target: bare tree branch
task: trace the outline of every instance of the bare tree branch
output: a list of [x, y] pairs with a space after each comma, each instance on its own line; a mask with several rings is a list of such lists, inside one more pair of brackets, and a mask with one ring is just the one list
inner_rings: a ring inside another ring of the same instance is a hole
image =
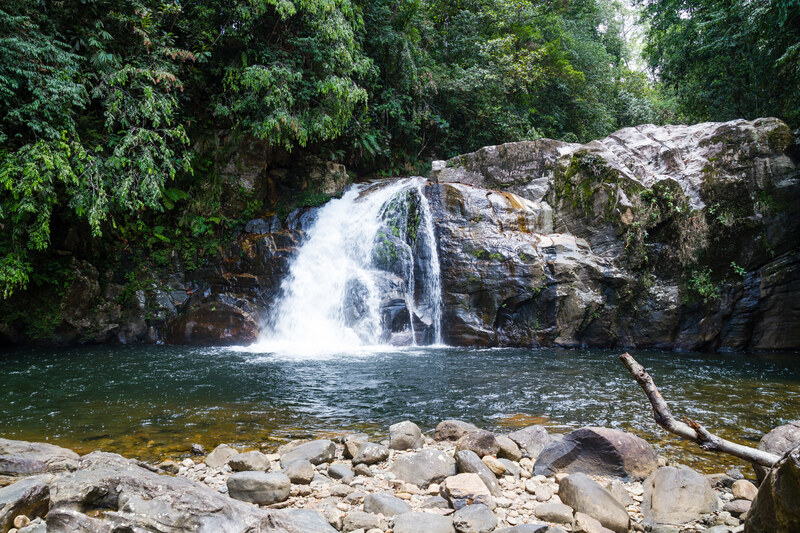
[[630, 354], [624, 353], [619, 358], [646, 394], [653, 408], [655, 421], [667, 430], [685, 439], [690, 440], [700, 445], [704, 450], [723, 452], [763, 466], [770, 467], [779, 460], [779, 456], [754, 448], [737, 444], [712, 434], [697, 422], [685, 417], [685, 422], [681, 422], [674, 417], [667, 403], [661, 395], [651, 377], [644, 368]]

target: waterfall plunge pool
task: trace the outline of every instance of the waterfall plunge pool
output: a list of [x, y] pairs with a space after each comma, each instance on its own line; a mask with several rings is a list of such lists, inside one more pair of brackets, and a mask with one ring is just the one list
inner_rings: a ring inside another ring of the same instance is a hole
[[[703, 451], [668, 434], [654, 423], [648, 400], [617, 358], [617, 351], [585, 350], [472, 349], [439, 347], [377, 348], [315, 357], [261, 352], [253, 348], [202, 348], [167, 346], [95, 346], [70, 349], [19, 349], [0, 355], [0, 406], [0, 437], [51, 442], [83, 453], [97, 449], [153, 461], [187, 454], [190, 443], [202, 443], [208, 450], [222, 442], [271, 451], [288, 439], [338, 436], [359, 430], [380, 438], [386, 435], [390, 424], [409, 418], [430, 433], [442, 419], [459, 418], [500, 433], [538, 422], [559, 433], [590, 424], [628, 430], [645, 438], [666, 456], [705, 471], [717, 472], [742, 463], [735, 458]], [[772, 427], [800, 418], [800, 369], [794, 354], [689, 354], [637, 351], [632, 354], [650, 371], [677, 416], [689, 416], [727, 439], [753, 446]]]

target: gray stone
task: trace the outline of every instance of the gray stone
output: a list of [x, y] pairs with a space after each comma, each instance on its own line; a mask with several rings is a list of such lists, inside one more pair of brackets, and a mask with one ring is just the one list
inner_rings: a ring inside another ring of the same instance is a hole
[[280, 457], [280, 461], [282, 466], [298, 459], [305, 459], [315, 465], [333, 461], [336, 450], [335, 444], [329, 440], [323, 439], [321, 440], [315, 440], [295, 447]]
[[470, 450], [474, 452], [480, 457], [487, 455], [496, 455], [499, 449], [498, 443], [494, 434], [488, 431], [482, 430], [474, 430], [466, 433], [460, 437], [456, 444], [456, 452], [464, 450]]
[[532, 425], [509, 434], [508, 438], [517, 444], [522, 456], [536, 460], [541, 452], [552, 440], [552, 438], [545, 427], [540, 425]]
[[357, 454], [352, 460], [353, 464], [356, 465], [362, 464], [369, 465], [379, 463], [389, 458], [389, 449], [385, 446], [369, 442], [366, 442], [361, 445]]
[[508, 459], [502, 458], [498, 459], [506, 468], [504, 475], [508, 476], [512, 476], [515, 478], [520, 478], [522, 470], [518, 463], [512, 461]]
[[481, 504], [476, 504], [467, 506], [456, 511], [453, 515], [453, 524], [457, 533], [490, 533], [497, 527], [497, 518], [488, 506]]
[[723, 510], [728, 512], [735, 516], [739, 516], [749, 511], [753, 503], [749, 500], [734, 500], [724, 504]]
[[234, 472], [227, 480], [228, 493], [231, 498], [261, 505], [269, 505], [284, 501], [289, 497], [291, 482], [288, 476], [282, 473], [275, 473], [249, 472]]
[[688, 468], [662, 467], [657, 470], [643, 483], [644, 493], [644, 499], [642, 503], [642, 512], [646, 520], [657, 523], [679, 525], [699, 518], [703, 515], [718, 510], [719, 506], [718, 499], [708, 480], [702, 475]]
[[463, 450], [456, 453], [455, 458], [458, 472], [465, 473], [474, 473], [480, 476], [480, 477], [493, 496], [497, 497], [501, 495], [501, 489], [495, 475], [483, 462], [476, 453], [470, 450]]
[[413, 512], [400, 515], [395, 519], [393, 527], [393, 533], [455, 533], [452, 518], [430, 513]]
[[315, 510], [301, 509], [288, 509], [283, 511], [298, 528], [298, 533], [336, 533], [336, 529], [330, 524], [322, 514]]
[[516, 526], [494, 530], [496, 531], [493, 533], [564, 533], [560, 528], [553, 527], [546, 524], [522, 524]]
[[731, 531], [731, 527], [724, 525], [717, 525], [706, 529], [704, 533], [730, 533]]
[[796, 531], [800, 520], [800, 445], [786, 454], [774, 465], [761, 485], [757, 495], [745, 520], [745, 530], [749, 533], [762, 533], [784, 531]]
[[519, 461], [522, 457], [522, 453], [516, 442], [509, 437], [504, 435], [500, 435], [496, 437], [499, 448], [497, 455], [498, 458], [504, 458], [513, 461]]
[[219, 444], [205, 459], [205, 463], [209, 468], [220, 469], [227, 463], [229, 459], [238, 454], [237, 450], [226, 444]]
[[387, 521], [373, 513], [355, 510], [357, 511], [351, 511], [346, 514], [343, 521], [343, 531], [349, 532], [361, 529], [366, 531], [370, 529], [377, 528], [382, 530], [386, 529]]
[[289, 478], [292, 483], [299, 484], [310, 484], [314, 479], [316, 472], [313, 465], [307, 460], [302, 459], [291, 462], [282, 466], [282, 472]]
[[575, 511], [584, 513], [596, 519], [605, 527], [619, 533], [627, 533], [629, 527], [630, 519], [625, 508], [606, 490], [587, 476], [579, 472], [568, 476], [560, 482], [558, 495], [563, 503], [572, 507]]
[[266, 471], [270, 470], [270, 462], [266, 455], [258, 451], [247, 451], [249, 452], [239, 453], [228, 459], [227, 463], [233, 471]]
[[423, 438], [420, 428], [412, 422], [408, 421], [404, 421], [393, 425], [389, 427], [390, 439], [389, 448], [397, 450], [417, 449], [422, 447], [423, 443]]
[[79, 456], [74, 451], [47, 443], [33, 443], [25, 441], [19, 441], [0, 438], [0, 475], [7, 476], [25, 476], [49, 472], [59, 472], [75, 470], [78, 466]]
[[354, 469], [354, 474], [367, 477], [374, 477], [374, 474], [368, 465], [362, 463], [355, 466]]
[[494, 510], [495, 504], [489, 490], [478, 475], [473, 473], [463, 473], [449, 477], [442, 482], [441, 491], [442, 495], [448, 500], [453, 508], [457, 510], [469, 505], [478, 504], [485, 504]]
[[17, 533], [47, 533], [47, 527], [45, 522], [36, 522], [29, 525], [18, 530]]
[[381, 514], [387, 517], [403, 514], [412, 511], [411, 506], [401, 499], [396, 497], [391, 493], [374, 493], [366, 495], [364, 499], [363, 508], [365, 512], [376, 514]]
[[432, 483], [439, 483], [449, 476], [456, 475], [456, 463], [454, 459], [441, 451], [433, 449], [427, 449], [396, 459], [389, 469], [398, 479], [425, 488]]
[[450, 509], [450, 505], [448, 501], [444, 498], [440, 496], [431, 496], [424, 500], [420, 506], [421, 509]]
[[244, 229], [245, 232], [255, 234], [265, 234], [280, 231], [282, 227], [279, 217], [274, 215], [268, 219], [254, 219], [247, 222]]
[[562, 503], [543, 503], [535, 507], [534, 511], [537, 517], [544, 521], [565, 524], [571, 524], [573, 520], [573, 509], [567, 505]]
[[14, 519], [17, 515], [25, 515], [31, 518], [45, 515], [48, 509], [50, 492], [49, 484], [53, 478], [49, 473], [35, 476], [24, 478], [8, 486], [0, 488], [0, 531], [6, 531], [12, 527]]
[[611, 530], [603, 526], [600, 522], [590, 515], [580, 512], [575, 512], [575, 519], [573, 523], [573, 533], [613, 533]]
[[[781, 456], [800, 444], [800, 419], [774, 428], [759, 440], [758, 449]], [[757, 480], [760, 484], [769, 472], [769, 468], [753, 463], [752, 466], [756, 473]]]
[[543, 450], [536, 461], [533, 473], [549, 476], [559, 472], [570, 473], [581, 473], [604, 476], [610, 476], [635, 480], [644, 479], [656, 469], [656, 454], [652, 446], [642, 439], [628, 433], [607, 428], [592, 427], [579, 429], [552, 443]]
[[474, 431], [478, 429], [475, 425], [459, 420], [446, 420], [439, 423], [435, 428], [434, 439], [437, 441], [456, 441], [469, 431]]
[[355, 434], [353, 435], [349, 435], [344, 438], [344, 445], [343, 456], [348, 459], [354, 458], [363, 444], [369, 441], [369, 437], [365, 434]]
[[609, 491], [614, 497], [618, 501], [625, 507], [635, 504], [633, 499], [627, 490], [623, 482], [617, 479], [613, 479], [606, 482], [602, 483], [605, 489]]
[[735, 499], [739, 499], [754, 500], [757, 493], [758, 489], [754, 484], [749, 481], [742, 479], [735, 481], [732, 485], [732, 492]]
[[346, 464], [339, 463], [337, 464], [331, 464], [328, 469], [328, 476], [333, 479], [340, 480], [347, 480], [352, 479], [355, 475], [352, 469]]

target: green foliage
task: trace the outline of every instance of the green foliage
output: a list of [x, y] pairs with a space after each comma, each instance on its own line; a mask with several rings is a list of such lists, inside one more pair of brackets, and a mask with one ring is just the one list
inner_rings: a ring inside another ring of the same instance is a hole
[[777, 116], [786, 120], [795, 127], [800, 125], [800, 3], [796, 0], [766, 0], [762, 2], [739, 0], [720, 2], [709, 0], [661, 0], [643, 2], [648, 26], [647, 41], [644, 52], [651, 67], [674, 94], [681, 111], [692, 121]]
[[730, 265], [735, 274], [740, 275], [738, 276], [745, 277], [747, 274], [747, 270], [739, 265], [734, 261], [732, 261]]
[[720, 295], [720, 290], [717, 284], [712, 281], [712, 271], [708, 268], [694, 270], [688, 280], [687, 286], [691, 290], [706, 303], [719, 299]]

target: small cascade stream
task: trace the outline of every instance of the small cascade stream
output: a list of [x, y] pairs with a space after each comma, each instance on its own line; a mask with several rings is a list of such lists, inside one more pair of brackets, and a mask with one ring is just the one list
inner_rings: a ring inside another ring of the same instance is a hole
[[440, 270], [430, 209], [423, 191], [425, 180], [420, 177], [353, 186], [339, 199], [334, 199], [321, 208], [281, 286], [281, 295], [267, 318], [262, 337], [251, 350], [303, 353], [337, 352], [377, 345], [425, 345], [441, 343], [441, 291]]

